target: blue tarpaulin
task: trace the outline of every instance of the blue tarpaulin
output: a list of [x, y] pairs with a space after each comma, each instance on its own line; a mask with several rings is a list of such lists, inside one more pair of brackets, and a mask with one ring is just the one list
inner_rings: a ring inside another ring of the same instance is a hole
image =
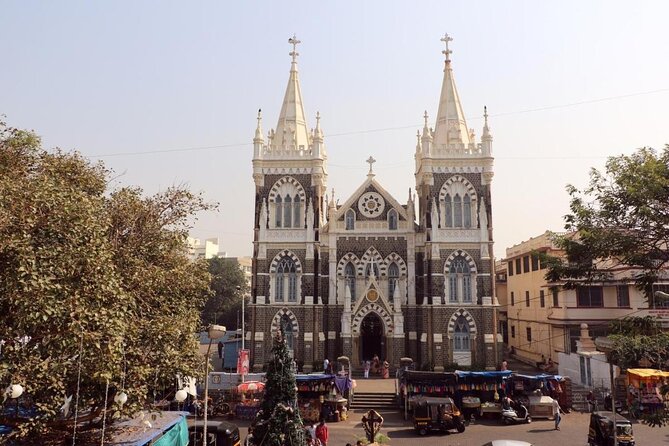
[[307, 381], [330, 380], [334, 380], [335, 376], [336, 375], [326, 374], [296, 374], [295, 377], [297, 382], [303, 381]]
[[456, 370], [455, 373], [458, 378], [466, 379], [467, 378], [476, 378], [489, 379], [493, 378], [498, 379], [504, 379], [509, 377], [513, 372], [508, 370], [504, 371], [462, 371]]

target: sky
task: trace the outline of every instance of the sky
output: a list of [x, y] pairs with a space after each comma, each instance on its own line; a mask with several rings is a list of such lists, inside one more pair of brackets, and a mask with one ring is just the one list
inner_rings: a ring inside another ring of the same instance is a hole
[[284, 1], [71, 1], [49, 2], [0, 0], [0, 42], [4, 52], [0, 66], [0, 112], [11, 126], [36, 130], [46, 147], [77, 150], [94, 161], [101, 160], [114, 171], [113, 187], [137, 185], [150, 195], [174, 185], [185, 185], [219, 205], [218, 211], [200, 214], [193, 224], [192, 235], [201, 239], [219, 237], [220, 249], [231, 256], [252, 255], [254, 188], [251, 160], [257, 110], [262, 107], [264, 131], [276, 126], [290, 67], [288, 38], [295, 34], [303, 42], [298, 46], [301, 88], [309, 127], [315, 127], [315, 113], [320, 112], [328, 158], [328, 184], [342, 204], [366, 178], [368, 156], [374, 156], [376, 178], [399, 202], [406, 203], [409, 188], [415, 188], [413, 153], [424, 110], [435, 120], [443, 72], [442, 37], [446, 32], [454, 38], [450, 45], [456, 82], [469, 127], [481, 136], [483, 106], [488, 106], [495, 161], [492, 197], [495, 255], [504, 258], [506, 248], [549, 230], [562, 231], [569, 201], [565, 185], [586, 186], [591, 167], [602, 168], [608, 156], [627, 154], [642, 146], [661, 148], [668, 142], [669, 61], [667, 57], [669, 2], [577, 1], [542, 2], [520, 1], [344, 1], [330, 2]]

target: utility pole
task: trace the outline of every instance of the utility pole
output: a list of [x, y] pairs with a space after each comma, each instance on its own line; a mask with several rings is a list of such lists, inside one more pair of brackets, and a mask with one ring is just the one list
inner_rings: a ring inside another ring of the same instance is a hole
[[[241, 321], [241, 334], [242, 338], [241, 345], [242, 352], [245, 348], [245, 296], [243, 295], [240, 297], [242, 298]], [[241, 286], [236, 286], [237, 293], [240, 293], [241, 289]], [[242, 383], [244, 382], [245, 376], [242, 369]], [[238, 352], [238, 358], [239, 356], [239, 350]]]

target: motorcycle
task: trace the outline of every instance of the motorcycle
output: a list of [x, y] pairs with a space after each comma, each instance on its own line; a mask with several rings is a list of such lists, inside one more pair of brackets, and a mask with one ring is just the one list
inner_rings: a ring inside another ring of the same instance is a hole
[[517, 409], [511, 407], [502, 410], [501, 422], [508, 425], [511, 424], [532, 423], [532, 420], [526, 407], [522, 404], [518, 402]]

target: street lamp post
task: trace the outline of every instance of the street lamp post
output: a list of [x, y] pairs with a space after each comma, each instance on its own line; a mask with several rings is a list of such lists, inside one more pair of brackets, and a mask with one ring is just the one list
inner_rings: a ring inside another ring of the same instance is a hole
[[208, 402], [209, 378], [210, 352], [213, 341], [221, 338], [225, 335], [226, 327], [218, 325], [210, 325], [207, 330], [209, 339], [209, 342], [206, 357], [206, 370], [205, 379], [204, 402], [204, 418], [203, 437], [204, 445], [208, 445], [207, 436]]
[[614, 372], [612, 360], [612, 354], [614, 347], [614, 342], [607, 337], [597, 337], [595, 340], [595, 344], [598, 350], [605, 353], [609, 364], [610, 379], [611, 385], [612, 404], [613, 422], [613, 435], [614, 441], [613, 446], [617, 446], [618, 444], [617, 435], [616, 414], [616, 389], [614, 379]]
[[[241, 343], [241, 350], [243, 351], [245, 348], [245, 297], [242, 293], [241, 299], [242, 298], [241, 321], [241, 334], [242, 338]], [[245, 380], [245, 376], [242, 369], [242, 377], [241, 375], [242, 384]], [[236, 289], [239, 294], [241, 290], [241, 286], [237, 286]], [[238, 359], [239, 357], [239, 351], [238, 353]]]

